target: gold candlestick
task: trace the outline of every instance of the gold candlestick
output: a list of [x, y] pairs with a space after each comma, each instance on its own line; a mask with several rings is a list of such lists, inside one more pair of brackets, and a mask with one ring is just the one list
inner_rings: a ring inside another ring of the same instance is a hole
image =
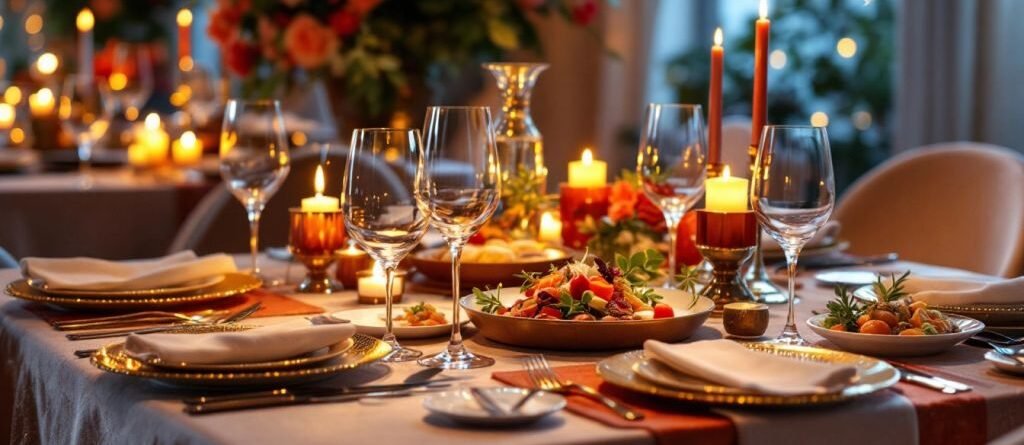
[[716, 307], [714, 314], [720, 314], [726, 304], [745, 301], [752, 302], [757, 301], [742, 279], [741, 266], [751, 255], [754, 249], [754, 238], [757, 224], [753, 212], [718, 212], [701, 209], [696, 211], [697, 219], [697, 227], [696, 242], [698, 250], [712, 267], [711, 279], [701, 291], [701, 296], [707, 297], [713, 300]]
[[342, 248], [344, 240], [344, 226], [342, 213], [338, 211], [314, 212], [306, 212], [296, 208], [291, 208], [290, 216], [289, 248], [292, 254], [303, 263], [307, 270], [307, 274], [303, 282], [298, 285], [296, 291], [302, 293], [318, 293], [329, 294], [340, 288], [329, 276], [327, 272], [328, 267], [335, 261], [338, 251]]

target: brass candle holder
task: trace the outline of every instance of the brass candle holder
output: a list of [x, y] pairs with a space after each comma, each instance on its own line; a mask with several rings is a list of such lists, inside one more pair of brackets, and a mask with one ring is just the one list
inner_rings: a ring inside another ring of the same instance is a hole
[[338, 251], [344, 247], [345, 236], [343, 214], [339, 211], [315, 212], [305, 212], [298, 208], [291, 208], [290, 215], [289, 250], [308, 269], [304, 281], [297, 286], [296, 291], [300, 293], [313, 293], [328, 294], [340, 289], [336, 282], [328, 275], [327, 269], [336, 259]]
[[712, 299], [716, 305], [715, 314], [721, 314], [724, 305], [735, 302], [754, 302], [756, 299], [742, 278], [741, 265], [748, 260], [754, 251], [757, 223], [753, 211], [723, 213], [697, 209], [697, 233], [696, 240], [697, 248], [712, 267], [711, 279], [701, 291], [701, 295]]

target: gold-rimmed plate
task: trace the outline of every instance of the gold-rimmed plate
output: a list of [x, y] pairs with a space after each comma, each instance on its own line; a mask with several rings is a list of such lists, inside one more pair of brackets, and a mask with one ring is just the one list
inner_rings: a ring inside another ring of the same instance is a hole
[[159, 288], [127, 290], [107, 290], [103, 291], [93, 290], [55, 289], [47, 285], [45, 280], [39, 279], [27, 278], [28, 285], [37, 290], [50, 295], [65, 297], [104, 298], [127, 297], [147, 297], [171, 295], [190, 293], [214, 286], [225, 279], [224, 274], [177, 285]]
[[[927, 305], [931, 309], [936, 309], [943, 313], [961, 315], [981, 322], [989, 326], [1005, 326], [1009, 327], [1024, 325], [1024, 303], [1012, 304], [983, 304], [955, 305]], [[864, 286], [854, 290], [854, 296], [860, 300], [872, 302], [877, 300], [872, 286]]]
[[771, 395], [733, 388], [726, 388], [711, 384], [701, 385], [695, 380], [689, 385], [664, 386], [639, 375], [634, 369], [646, 359], [642, 351], [633, 351], [612, 356], [598, 363], [597, 372], [606, 382], [633, 391], [673, 399], [704, 404], [738, 406], [805, 406], [840, 403], [880, 391], [897, 383], [899, 379], [899, 372], [886, 362], [865, 356], [820, 348], [756, 343], [749, 343], [744, 345], [752, 350], [804, 360], [853, 365], [857, 370], [857, 375], [852, 383], [835, 392], [792, 395]]
[[224, 364], [200, 364], [184, 362], [175, 362], [165, 361], [158, 358], [148, 358], [138, 357], [127, 351], [123, 352], [135, 360], [155, 368], [159, 368], [190, 372], [236, 372], [259, 371], [273, 371], [308, 367], [329, 361], [342, 355], [354, 346], [354, 340], [350, 338], [336, 344], [322, 348], [307, 354], [280, 360], [246, 363]]
[[277, 370], [213, 371], [193, 372], [155, 367], [144, 363], [129, 356], [124, 350], [124, 343], [116, 343], [99, 349], [91, 358], [91, 364], [106, 372], [155, 381], [160, 383], [191, 388], [221, 388], [288, 385], [304, 383], [323, 379], [376, 362], [391, 352], [391, 347], [386, 343], [374, 338], [357, 333], [351, 340], [353, 344], [341, 354], [333, 359], [307, 367]]
[[212, 301], [238, 295], [258, 288], [263, 284], [260, 279], [247, 274], [237, 273], [224, 274], [224, 279], [212, 286], [184, 294], [127, 297], [79, 297], [50, 295], [31, 286], [26, 279], [20, 279], [8, 284], [5, 292], [12, 297], [72, 309], [117, 310], [148, 309]]

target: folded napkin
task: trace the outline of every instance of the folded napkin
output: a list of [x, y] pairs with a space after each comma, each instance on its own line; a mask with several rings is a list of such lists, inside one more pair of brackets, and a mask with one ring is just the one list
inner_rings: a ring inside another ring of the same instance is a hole
[[154, 259], [125, 261], [112, 261], [82, 257], [70, 258], [43, 258], [29, 257], [21, 261], [22, 272], [25, 277], [44, 280], [49, 288], [69, 290], [89, 290], [94, 291], [151, 289], [185, 284], [237, 271], [235, 264], [230, 256], [223, 254], [215, 254], [199, 257], [192, 251], [184, 251], [163, 257]]
[[350, 323], [325, 323], [315, 324], [305, 320], [298, 320], [242, 331], [199, 334], [183, 334], [161, 333], [141, 335], [133, 334], [126, 339], [125, 350], [133, 357], [144, 359], [158, 358], [165, 362], [183, 362], [197, 364], [231, 364], [252, 363], [287, 359], [333, 345], [352, 337], [356, 332], [356, 326]]
[[833, 392], [849, 382], [857, 375], [855, 367], [799, 360], [750, 350], [738, 343], [725, 339], [701, 341], [685, 344], [669, 344], [654, 340], [647, 340], [644, 345], [645, 355], [658, 361], [681, 373], [725, 386], [750, 390], [766, 394], [790, 395]]
[[[804, 248], [809, 248], [825, 246], [834, 243], [841, 229], [841, 224], [837, 221], [828, 221], [822, 226], [804, 246]], [[762, 245], [765, 249], [781, 251], [782, 249], [778, 242], [764, 231], [761, 231], [761, 239]]]
[[1024, 303], [1024, 276], [1010, 279], [990, 278], [944, 278], [910, 275], [903, 288], [911, 295], [914, 300], [924, 301], [932, 305], [1006, 304]]

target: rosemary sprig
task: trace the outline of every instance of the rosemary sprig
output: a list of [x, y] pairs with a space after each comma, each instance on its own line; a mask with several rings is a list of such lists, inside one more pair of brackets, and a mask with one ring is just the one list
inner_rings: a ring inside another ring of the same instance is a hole
[[697, 266], [684, 266], [680, 274], [676, 275], [677, 288], [688, 292], [692, 295], [690, 306], [687, 308], [692, 308], [698, 300], [698, 296], [696, 288], [697, 284], [699, 284], [699, 277], [700, 273]]
[[475, 287], [471, 290], [474, 296], [476, 304], [480, 306], [482, 311], [486, 313], [494, 313], [504, 306], [500, 301], [501, 285], [499, 284], [494, 294], [486, 293]]
[[898, 277], [894, 274], [890, 274], [889, 279], [889, 285], [885, 284], [881, 275], [878, 276], [877, 280], [872, 286], [878, 301], [882, 303], [897, 301], [909, 296], [904, 287], [905, 282], [910, 275], [910, 271], [907, 271]]

